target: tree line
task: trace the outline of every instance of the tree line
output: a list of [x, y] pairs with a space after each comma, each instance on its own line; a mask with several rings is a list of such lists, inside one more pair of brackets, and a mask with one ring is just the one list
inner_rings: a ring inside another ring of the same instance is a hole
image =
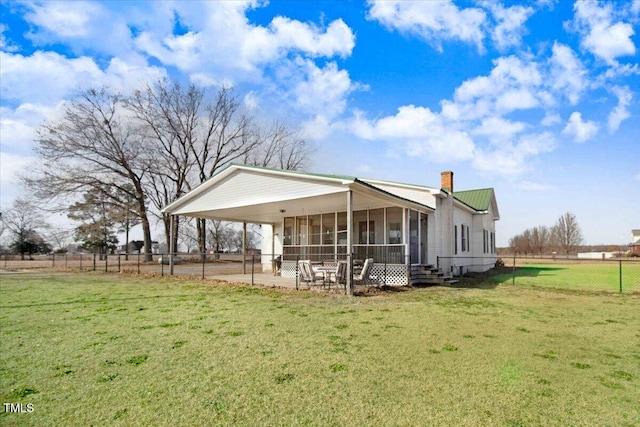
[[509, 240], [509, 247], [514, 255], [541, 255], [554, 251], [560, 251], [567, 255], [574, 252], [576, 248], [582, 244], [583, 240], [581, 229], [574, 214], [568, 212], [559, 217], [554, 225], [550, 227], [543, 225], [527, 229]]
[[[233, 88], [222, 87], [210, 97], [205, 89], [168, 80], [161, 80], [142, 89], [123, 93], [106, 88], [85, 90], [68, 102], [61, 117], [49, 120], [38, 129], [35, 149], [39, 160], [20, 177], [30, 197], [22, 199], [9, 211], [25, 210], [25, 204], [41, 206], [46, 205], [53, 211], [66, 213], [69, 218], [81, 223], [76, 229], [76, 238], [91, 246], [105, 250], [114, 245], [114, 232], [126, 232], [135, 225], [142, 225], [144, 252], [149, 260], [152, 249], [151, 225], [154, 218], [162, 223], [166, 242], [174, 236], [174, 248], [178, 244], [182, 223], [176, 219], [172, 234], [170, 216], [159, 212], [162, 208], [193, 189], [233, 162], [251, 165], [296, 170], [304, 168], [310, 159], [311, 147], [297, 130], [280, 121], [261, 122], [245, 110]], [[207, 226], [212, 227], [214, 236], [222, 224], [194, 219], [199, 252], [207, 248]]]

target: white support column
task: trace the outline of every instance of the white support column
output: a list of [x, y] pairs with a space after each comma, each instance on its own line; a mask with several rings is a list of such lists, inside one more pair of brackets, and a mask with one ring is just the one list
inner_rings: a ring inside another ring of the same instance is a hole
[[353, 261], [353, 193], [350, 189], [347, 193], [347, 253], [348, 257], [347, 262], [347, 291], [348, 295], [353, 295], [353, 273], [352, 269]]
[[174, 254], [176, 250], [175, 245], [175, 216], [170, 214], [170, 231], [169, 254], [170, 275], [174, 275]]
[[244, 221], [243, 226], [242, 243], [243, 263], [243, 274], [246, 274], [246, 245], [247, 247], [246, 243], [247, 223], [245, 222]]

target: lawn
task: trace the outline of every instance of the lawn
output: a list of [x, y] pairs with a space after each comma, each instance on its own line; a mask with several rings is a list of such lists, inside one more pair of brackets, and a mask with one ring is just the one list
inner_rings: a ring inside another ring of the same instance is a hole
[[[577, 289], [599, 291], [609, 291], [620, 292], [620, 284], [622, 284], [622, 292], [640, 292], [640, 261], [624, 261], [621, 265], [622, 271], [620, 271], [620, 263], [613, 261], [586, 261], [580, 262], [574, 261], [542, 262], [532, 259], [528, 261], [519, 259], [515, 272], [515, 285], [564, 289]], [[510, 264], [511, 260], [507, 258], [505, 273], [493, 277], [493, 280], [498, 283], [510, 284], [514, 281]]]
[[32, 413], [0, 413], [1, 426], [174, 425], [331, 425], [342, 426], [387, 425], [543, 426], [586, 425], [636, 426], [640, 423], [640, 301], [638, 294], [596, 294], [494, 285], [481, 288], [423, 288], [352, 298], [344, 295], [262, 289], [186, 279], [87, 273], [33, 273], [0, 275], [0, 398], [3, 403], [31, 403]]

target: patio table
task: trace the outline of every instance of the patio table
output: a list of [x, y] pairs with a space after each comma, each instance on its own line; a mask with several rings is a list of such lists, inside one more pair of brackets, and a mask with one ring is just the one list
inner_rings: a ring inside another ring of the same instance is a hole
[[336, 267], [334, 266], [329, 266], [320, 265], [316, 266], [311, 267], [315, 270], [323, 273], [323, 284], [329, 283], [329, 287], [330, 286], [331, 280], [331, 275], [335, 275], [336, 271]]

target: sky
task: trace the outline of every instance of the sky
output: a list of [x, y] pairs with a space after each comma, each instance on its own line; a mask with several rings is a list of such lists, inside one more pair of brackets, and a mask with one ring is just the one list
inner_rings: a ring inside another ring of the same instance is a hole
[[298, 129], [315, 146], [308, 172], [330, 173], [440, 187], [440, 171], [454, 170], [454, 190], [494, 187], [501, 217], [497, 225], [497, 246], [507, 246], [510, 238], [533, 226], [552, 225], [565, 211], [575, 214], [587, 244], [625, 244], [631, 240], [631, 230], [640, 226], [640, 0], [615, 1], [549, 0], [506, 2], [487, 0], [457, 2], [447, 1], [122, 1], [3, 1], [0, 5], [0, 205], [3, 210], [24, 193], [15, 176], [33, 161], [36, 129], [48, 120], [55, 120], [79, 90], [106, 86], [126, 92], [164, 77], [205, 87], [211, 95], [222, 85], [233, 87], [247, 110], [263, 121], [281, 120]]

